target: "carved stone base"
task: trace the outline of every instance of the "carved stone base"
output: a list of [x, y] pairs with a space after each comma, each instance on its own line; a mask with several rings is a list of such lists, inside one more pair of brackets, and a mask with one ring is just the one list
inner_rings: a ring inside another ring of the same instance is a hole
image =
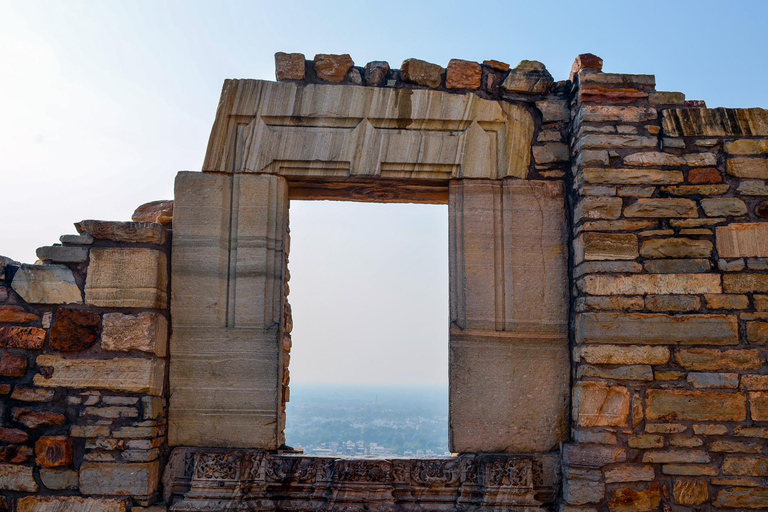
[[558, 455], [466, 454], [449, 458], [421, 459], [379, 459], [318, 457], [278, 454], [257, 450], [224, 450], [197, 448], [175, 448], [165, 470], [164, 481], [166, 502], [173, 503], [169, 510], [181, 512], [204, 511], [366, 511], [386, 512], [479, 511], [543, 511], [542, 505], [552, 503], [558, 493]]

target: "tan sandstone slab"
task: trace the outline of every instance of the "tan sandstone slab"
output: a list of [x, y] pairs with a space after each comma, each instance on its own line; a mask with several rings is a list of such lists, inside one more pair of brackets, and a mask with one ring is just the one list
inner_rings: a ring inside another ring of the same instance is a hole
[[137, 350], [153, 353], [161, 358], [167, 354], [167, 345], [168, 325], [165, 317], [155, 312], [143, 312], [133, 315], [118, 313], [108, 313], [103, 315], [102, 324], [101, 345], [104, 350], [128, 352], [126, 351]]
[[82, 494], [89, 495], [134, 496], [148, 496], [156, 491], [159, 483], [160, 475], [160, 468], [159, 461], [147, 463], [97, 463], [85, 462], [80, 469], [80, 490]]
[[627, 275], [589, 275], [584, 278], [583, 290], [587, 293], [593, 295], [626, 295], [649, 294], [687, 294], [722, 293], [722, 288], [719, 274], [705, 274], [649, 274]]
[[17, 503], [17, 512], [127, 512], [127, 506], [125, 501], [110, 499], [86, 498], [71, 496], [44, 497], [30, 496], [28, 497], [20, 498]]
[[764, 223], [741, 223], [718, 227], [716, 229], [716, 238], [719, 257], [730, 258], [753, 257], [768, 257], [768, 222]]
[[152, 395], [160, 395], [162, 391], [165, 368], [165, 362], [157, 359], [119, 358], [104, 360], [78, 359], [66, 359], [50, 355], [37, 356], [36, 362], [39, 367], [50, 367], [50, 377], [40, 373], [34, 376], [34, 384], [41, 387], [68, 388], [103, 389], [133, 393], [144, 393]]
[[85, 288], [86, 304], [102, 307], [121, 307], [128, 308], [139, 307], [164, 309], [167, 305], [167, 261], [164, 253], [157, 250], [141, 248], [98, 248], [91, 250]]
[[0, 490], [24, 492], [37, 492], [39, 487], [34, 478], [33, 473], [33, 468], [29, 466], [24, 466], [12, 464], [0, 464]]
[[647, 313], [583, 313], [576, 317], [576, 342], [610, 344], [677, 344], [684, 345], [699, 344], [726, 345], [738, 343], [738, 322], [736, 316], [711, 314], [685, 315], [674, 315]]
[[708, 392], [698, 391], [668, 390], [651, 389], [647, 391], [646, 417], [651, 421], [742, 421], [746, 419], [746, 399], [741, 393]]
[[[315, 84], [299, 87], [296, 83], [249, 80], [227, 80], [225, 84], [203, 167], [204, 171], [266, 173], [295, 177], [331, 177], [338, 180], [377, 177], [399, 180], [442, 180], [465, 177], [481, 178], [526, 177], [529, 170], [534, 124], [530, 113], [519, 106], [482, 99], [474, 95], [458, 95], [439, 91], [326, 85]], [[441, 68], [430, 71], [418, 61], [411, 60], [402, 78], [439, 84]]]
[[26, 302], [34, 304], [61, 304], [82, 303], [82, 295], [71, 270], [63, 265], [32, 265], [22, 264], [15, 274], [11, 286]]
[[580, 382], [573, 387], [573, 415], [579, 427], [621, 426], [627, 426], [630, 405], [630, 399], [629, 390], [622, 386], [610, 386], [595, 382]]
[[659, 365], [666, 364], [670, 358], [670, 351], [667, 347], [639, 345], [631, 346], [597, 345], [592, 345], [581, 348], [580, 354], [588, 363], [595, 364], [610, 364], [627, 365], [638, 364]]
[[93, 220], [84, 220], [74, 224], [79, 233], [86, 233], [91, 235], [95, 239], [101, 239], [129, 243], [142, 243], [159, 245], [163, 245], [167, 239], [167, 231], [161, 224], [154, 222], [128, 222]]

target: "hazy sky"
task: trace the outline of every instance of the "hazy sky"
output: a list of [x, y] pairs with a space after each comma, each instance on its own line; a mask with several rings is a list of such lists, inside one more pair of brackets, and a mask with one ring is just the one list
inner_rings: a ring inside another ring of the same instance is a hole
[[[86, 218], [125, 220], [140, 203], [172, 197], [173, 178], [178, 171], [200, 169], [223, 79], [227, 78], [274, 78], [274, 52], [349, 53], [359, 66], [371, 60], [386, 60], [396, 68], [404, 58], [415, 57], [444, 65], [452, 58], [501, 60], [514, 64], [524, 58], [543, 61], [556, 79], [565, 79], [576, 54], [593, 51], [604, 59], [606, 72], [655, 73], [659, 90], [683, 91], [691, 99], [705, 99], [709, 106], [767, 107], [768, 2], [664, 1], [624, 2], [444, 1], [350, 1], [212, 2], [176, 1], [0, 1], [0, 188], [5, 222], [0, 223], [0, 254], [32, 262], [35, 248], [55, 242], [60, 234], [74, 231], [71, 223]], [[380, 362], [395, 352], [397, 343], [410, 345], [415, 358], [419, 339], [439, 331], [441, 354], [428, 360], [420, 377], [405, 369], [396, 378], [428, 382], [445, 381], [447, 352], [444, 345], [447, 316], [446, 213], [444, 207], [373, 206], [344, 204], [311, 211], [298, 204], [291, 208], [295, 230], [320, 243], [294, 240], [293, 274], [325, 278], [317, 268], [350, 272], [332, 288], [294, 281], [292, 301], [299, 311], [319, 293], [328, 293], [323, 303], [333, 307], [325, 313], [310, 307], [305, 314], [332, 335], [328, 345], [346, 359], [351, 349], [367, 342], [382, 351], [366, 356]], [[430, 262], [413, 275], [392, 272], [386, 257], [395, 262], [421, 260]], [[292, 366], [295, 380], [317, 378], [302, 369], [302, 356], [297, 350]], [[337, 236], [348, 250], [333, 253], [321, 242]], [[385, 371], [355, 376], [363, 383], [388, 378]], [[296, 337], [308, 323], [296, 316]], [[334, 220], [331, 228], [317, 221], [326, 217]], [[385, 246], [373, 246], [392, 232]], [[384, 216], [368, 221], [380, 209]]]

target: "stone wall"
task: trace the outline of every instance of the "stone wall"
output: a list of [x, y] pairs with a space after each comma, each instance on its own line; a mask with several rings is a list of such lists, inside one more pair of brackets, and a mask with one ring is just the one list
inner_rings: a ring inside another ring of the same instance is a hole
[[157, 500], [166, 451], [166, 370], [168, 335], [169, 231], [155, 222], [106, 222], [89, 220], [76, 224], [79, 234], [61, 236], [61, 243], [38, 249], [38, 264], [21, 264], [4, 259], [0, 268], [0, 399], [0, 510], [37, 511], [114, 511], [139, 510]]
[[712, 508], [768, 508], [766, 440], [768, 436], [768, 381], [765, 346], [768, 341], [768, 194], [768, 112], [760, 109], [705, 109], [701, 102], [685, 103], [683, 94], [655, 91], [653, 76], [608, 74], [585, 66], [583, 56], [574, 64], [572, 108], [573, 300], [573, 347], [572, 440], [563, 453], [566, 510], [708, 510]]
[[[676, 92], [656, 92], [654, 76], [602, 73], [602, 59], [588, 54], [577, 57], [569, 81], [555, 82], [542, 64], [452, 61], [445, 67], [410, 58], [398, 70], [381, 61], [357, 67], [348, 55], [276, 54], [276, 83], [243, 80], [226, 82], [202, 173], [180, 173], [176, 184], [176, 222], [171, 226], [173, 203], [141, 206], [131, 222], [83, 221], [57, 245], [39, 248], [35, 266], [0, 259], [0, 511], [31, 512], [369, 508], [373, 510], [558, 509], [562, 512], [745, 509], [768, 509], [768, 117], [764, 109], [711, 109]], [[451, 460], [355, 461], [304, 457], [280, 452], [289, 380], [291, 314], [288, 304], [289, 198], [449, 203], [451, 231], [452, 442], [463, 455]], [[240, 363], [224, 373], [209, 358], [230, 355]], [[238, 387], [258, 366], [270, 382]], [[563, 346], [570, 335], [571, 376]], [[225, 389], [250, 390], [242, 401]], [[175, 276], [171, 319], [169, 275]], [[563, 233], [566, 205], [569, 234]]]

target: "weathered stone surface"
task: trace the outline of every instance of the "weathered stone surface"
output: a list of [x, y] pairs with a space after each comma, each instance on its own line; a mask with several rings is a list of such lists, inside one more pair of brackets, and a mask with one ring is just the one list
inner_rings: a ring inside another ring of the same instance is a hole
[[103, 328], [101, 336], [101, 346], [106, 350], [127, 352], [133, 350], [138, 350], [153, 353], [160, 357], [164, 357], [167, 353], [167, 341], [168, 327], [166, 318], [156, 312], [143, 312], [135, 315], [116, 313], [106, 313], [103, 318]]
[[768, 392], [749, 392], [751, 418], [755, 421], [768, 421]]
[[582, 136], [577, 140], [576, 149], [578, 151], [585, 149], [642, 149], [655, 148], [657, 144], [657, 137], [633, 135], [606, 135], [589, 133]]
[[275, 55], [275, 72], [276, 80], [280, 81], [287, 80], [305, 80], [305, 56], [300, 53], [291, 53], [277, 52]]
[[581, 357], [590, 364], [605, 364], [630, 365], [637, 364], [660, 365], [666, 364], [670, 358], [670, 352], [667, 347], [649, 346], [638, 345], [632, 346], [608, 345], [593, 345], [582, 347], [580, 351]]
[[575, 263], [577, 264], [585, 260], [589, 261], [602, 260], [628, 260], [635, 259], [638, 255], [638, 243], [636, 235], [630, 234], [619, 234], [587, 232], [582, 234], [574, 240], [574, 253]]
[[726, 153], [738, 155], [768, 155], [768, 140], [764, 139], [760, 140], [750, 139], [743, 139], [727, 142], [725, 142], [724, 149]]
[[[133, 213], [131, 219], [135, 222], [147, 222], [160, 224], [164, 226], [172, 223], [173, 216], [174, 200], [159, 200], [146, 203], [139, 206]], [[302, 75], [303, 73], [303, 54], [302, 56]]]
[[50, 346], [55, 350], [67, 352], [80, 351], [87, 349], [96, 341], [101, 323], [99, 315], [93, 312], [71, 308], [59, 308], [56, 312], [55, 318], [50, 331]]
[[728, 273], [723, 275], [723, 286], [726, 292], [733, 293], [739, 293], [760, 292], [764, 293], [768, 292], [768, 275], [763, 274], [745, 273]]
[[317, 76], [320, 80], [332, 83], [339, 83], [343, 81], [348, 72], [355, 63], [348, 54], [334, 55], [336, 54], [317, 54], [314, 58], [314, 70]]
[[680, 312], [695, 311], [700, 308], [700, 300], [697, 296], [681, 295], [647, 295], [645, 301], [646, 310], [657, 312]]
[[72, 464], [73, 454], [73, 447], [71, 439], [65, 437], [57, 436], [55, 437], [43, 437], [39, 438], [35, 445], [35, 459], [38, 466], [49, 468], [67, 467]]
[[441, 66], [417, 59], [412, 59], [404, 60], [401, 66], [401, 76], [403, 81], [427, 86], [432, 88], [436, 88], [440, 86], [442, 82], [442, 76], [445, 70]]
[[41, 261], [63, 263], [82, 263], [88, 261], [88, 248], [83, 246], [61, 246], [55, 245], [51, 246], [40, 247], [36, 251], [36, 255]]
[[79, 482], [78, 476], [78, 472], [67, 469], [55, 469], [41, 468], [39, 471], [42, 482], [45, 487], [52, 490], [74, 490], [78, 489]]
[[623, 366], [616, 368], [605, 368], [588, 365], [579, 365], [577, 373], [577, 378], [595, 378], [615, 380], [653, 381], [654, 377], [653, 372], [651, 367], [647, 365], [635, 365]]
[[768, 179], [768, 159], [762, 158], [733, 158], [728, 160], [727, 167], [728, 174], [741, 178], [752, 179]]
[[702, 348], [690, 348], [688, 349], [678, 349], [675, 353], [675, 359], [679, 365], [690, 370], [752, 370], [759, 369], [764, 364], [765, 359], [761, 354], [759, 350], [745, 349], [722, 350]]
[[572, 66], [569, 79], [574, 83], [578, 73], [598, 73], [602, 70], [603, 60], [599, 57], [590, 53], [587, 53], [577, 56]]
[[747, 213], [747, 209], [745, 203], [741, 200], [737, 198], [704, 198], [700, 203], [706, 215], [712, 217], [740, 216]]
[[718, 470], [714, 467], [708, 466], [685, 464], [686, 465], [678, 464], [667, 464], [662, 467], [662, 473], [668, 475], [691, 476], [715, 476], [719, 474]]
[[682, 105], [685, 101], [685, 95], [680, 92], [675, 92], [659, 91], [649, 95], [649, 101], [651, 105]]
[[638, 273], [642, 271], [642, 267], [639, 263], [632, 261], [590, 261], [579, 264], [573, 271], [574, 278], [578, 278], [586, 274], [611, 272], [632, 273]]
[[671, 274], [682, 273], [704, 273], [710, 271], [712, 267], [711, 262], [707, 259], [656, 259], [644, 262], [644, 269], [650, 273], [667, 273]]
[[669, 449], [671, 450], [661, 450], [644, 452], [642, 461], [646, 463], [706, 463], [710, 461], [710, 456], [706, 451], [702, 450]]
[[673, 238], [655, 239], [644, 240], [640, 250], [640, 255], [647, 258], [707, 258], [711, 256], [713, 246], [712, 242], [705, 240], [697, 240], [680, 237]]
[[758, 108], [734, 109], [718, 108], [714, 109], [698, 108], [683, 108], [681, 109], [664, 109], [662, 117], [662, 127], [665, 135], [677, 137], [686, 136], [712, 137], [741, 136], [753, 137], [768, 136], [768, 111]]
[[69, 245], [92, 245], [95, 239], [90, 235], [86, 233], [74, 235], [75, 234], [69, 234], [61, 235], [59, 239], [62, 244]]
[[632, 488], [621, 488], [612, 490], [608, 503], [609, 510], [613, 512], [647, 512], [658, 509], [661, 501], [661, 494], [658, 484], [652, 484], [649, 489], [639, 490]]
[[501, 86], [502, 89], [509, 92], [528, 94], [543, 94], [549, 91], [554, 82], [553, 78], [546, 68], [541, 62], [533, 61], [523, 60], [513, 69], [508, 74]]
[[592, 196], [583, 198], [576, 206], [574, 214], [574, 221], [577, 222], [584, 219], [615, 219], [619, 217], [621, 212], [622, 202], [621, 198], [615, 197], [596, 197]]
[[11, 399], [14, 400], [28, 402], [49, 402], [54, 398], [55, 392], [51, 390], [45, 389], [32, 388], [16, 387], [11, 395]]
[[566, 444], [563, 449], [563, 466], [595, 468], [601, 468], [604, 466], [615, 463], [625, 462], [627, 458], [626, 450], [622, 448], [602, 445], [576, 444]]
[[768, 375], [743, 375], [741, 378], [740, 387], [747, 390], [768, 390]]
[[91, 258], [87, 274], [85, 290], [87, 304], [102, 307], [128, 307], [165, 308], [167, 304], [167, 266], [165, 253], [156, 250], [140, 248], [100, 248], [91, 250]]
[[680, 505], [694, 506], [701, 505], [707, 502], [708, 498], [708, 487], [706, 481], [698, 480], [675, 480], [673, 488], [673, 494], [675, 502]]
[[706, 185], [687, 185], [665, 186], [661, 188], [661, 191], [673, 196], [695, 196], [699, 195], [704, 196], [713, 196], [725, 194], [730, 189], [730, 185], [726, 184], [710, 184]]
[[16, 272], [11, 283], [13, 290], [17, 293], [27, 302], [31, 304], [57, 304], [82, 303], [82, 295], [72, 272], [68, 267], [61, 265], [32, 265], [22, 264]]
[[573, 387], [573, 414], [579, 426], [584, 427], [609, 426], [627, 426], [630, 403], [629, 393], [628, 389], [622, 386], [609, 386], [594, 382], [580, 382]]
[[750, 453], [752, 454], [761, 453], [763, 446], [761, 442], [755, 443], [747, 443], [738, 441], [718, 440], [712, 442], [710, 446], [710, 451], [715, 452], [740, 453]]
[[717, 155], [713, 153], [692, 153], [680, 155], [674, 155], [669, 153], [657, 152], [642, 152], [629, 155], [623, 158], [624, 163], [628, 165], [654, 167], [688, 166], [697, 167], [713, 166], [717, 165]]
[[570, 108], [567, 100], [563, 100], [551, 99], [553, 100], [537, 101], [536, 105], [540, 112], [544, 123], [561, 121], [566, 123], [570, 118]]
[[[671, 390], [649, 389], [647, 393], [646, 406], [646, 417], [652, 421], [673, 421], [678, 420], [701, 421], [742, 421], [746, 419], [746, 401], [743, 395], [735, 393]], [[708, 462], [699, 460], [690, 462]], [[649, 461], [653, 462], [664, 462], [662, 461]]]
[[738, 487], [727, 487], [718, 491], [714, 501], [712, 503], [715, 507], [726, 508], [749, 509], [760, 509], [765, 510], [768, 506], [768, 489], [764, 488]]
[[539, 145], [533, 147], [533, 153], [534, 159], [537, 164], [544, 165], [559, 162], [566, 162], [569, 158], [569, 149], [567, 145], [559, 142], [555, 142], [539, 146]]
[[695, 388], [713, 388], [736, 389], [739, 384], [739, 375], [735, 373], [709, 373], [697, 372], [688, 374], [687, 381]]
[[644, 309], [644, 301], [642, 296], [591, 296], [577, 299], [576, 304], [577, 311], [586, 311], [605, 310], [609, 311], [628, 310], [640, 310]]
[[722, 176], [716, 168], [695, 168], [688, 171], [688, 182], [692, 184], [714, 184], [722, 182]]
[[29, 312], [18, 306], [9, 305], [5, 306], [0, 306], [0, 323], [27, 323], [36, 321], [40, 319], [40, 317], [33, 313]]
[[0, 376], [13, 378], [24, 377], [28, 362], [26, 357], [8, 353], [4, 353], [0, 359]]
[[716, 238], [718, 252], [721, 258], [768, 257], [768, 223], [736, 223], [725, 226], [716, 227]]
[[80, 469], [80, 489], [83, 495], [140, 496], [148, 496], [157, 490], [160, 474], [159, 461], [147, 463], [131, 463], [127, 464], [99, 463], [85, 462]]
[[738, 344], [738, 323], [735, 316], [721, 315], [698, 315], [676, 316], [661, 314], [633, 313], [585, 313], [577, 315], [576, 323], [576, 340], [583, 343], [634, 344]]
[[625, 464], [612, 467], [604, 471], [605, 483], [633, 482], [644, 481], [652, 481], [656, 478], [653, 466], [642, 464]]
[[367, 63], [364, 69], [364, 77], [366, 85], [371, 86], [379, 86], [384, 82], [390, 70], [389, 62], [383, 61], [373, 61], [368, 63]]
[[627, 217], [686, 217], [688, 218], [697, 216], [696, 203], [688, 199], [656, 198], [641, 198], [624, 208], [624, 215]]
[[0, 490], [5, 490], [23, 492], [37, 492], [39, 488], [33, 476], [33, 467], [7, 464], [0, 464]]
[[167, 236], [167, 232], [162, 225], [154, 222], [125, 222], [93, 220], [84, 220], [74, 224], [79, 233], [86, 233], [91, 235], [96, 239], [101, 239], [129, 243], [142, 243], [160, 245], [166, 244]]
[[23, 408], [17, 408], [13, 410], [12, 416], [14, 421], [18, 422], [31, 429], [35, 429], [41, 427], [46, 427], [62, 425], [66, 422], [66, 417], [62, 414], [39, 411]]
[[742, 180], [739, 184], [737, 189], [738, 193], [747, 196], [768, 196], [768, 185], [766, 181], [760, 180]]
[[22, 443], [27, 442], [28, 436], [24, 431], [18, 429], [6, 428], [0, 428], [0, 442], [9, 443]]
[[657, 118], [657, 113], [656, 109], [643, 107], [625, 106], [612, 106], [584, 104], [580, 108], [576, 118], [582, 122], [595, 123], [611, 122], [612, 123], [635, 123], [652, 121]]
[[563, 499], [568, 503], [572, 505], [582, 505], [599, 502], [603, 499], [605, 490], [605, 485], [597, 481], [573, 478], [567, 478], [564, 483], [563, 494]]
[[720, 276], [716, 274], [640, 274], [636, 275], [613, 276], [609, 275], [588, 275], [584, 277], [584, 284], [583, 288], [586, 293], [594, 295], [626, 295], [649, 294], [686, 294], [719, 293], [723, 290], [720, 283]]
[[19, 499], [17, 506], [17, 512], [127, 512], [127, 506], [125, 500], [86, 498], [70, 496], [42, 497], [32, 496]]
[[628, 439], [628, 444], [631, 448], [642, 449], [660, 448], [664, 446], [664, 437], [660, 435], [645, 434], [632, 437]]
[[482, 75], [482, 69], [479, 63], [457, 59], [451, 59], [448, 65], [446, 75], [446, 88], [451, 89], [458, 89], [475, 90], [480, 88]]
[[33, 376], [35, 385], [43, 387], [62, 388], [108, 389], [108, 390], [161, 395], [164, 376], [165, 362], [157, 359], [117, 358], [109, 360], [65, 359], [55, 356], [43, 355], [37, 357], [37, 366], [42, 367], [50, 367], [50, 371]]
[[768, 322], [751, 321], [747, 323], [747, 340], [751, 343], [759, 344], [763, 345], [768, 344]]
[[45, 339], [46, 333], [45, 329], [34, 327], [4, 327], [0, 329], [0, 347], [7, 348], [36, 349], [42, 349]]
[[723, 461], [722, 468], [723, 474], [735, 476], [768, 476], [768, 458], [762, 457], [726, 456]]

